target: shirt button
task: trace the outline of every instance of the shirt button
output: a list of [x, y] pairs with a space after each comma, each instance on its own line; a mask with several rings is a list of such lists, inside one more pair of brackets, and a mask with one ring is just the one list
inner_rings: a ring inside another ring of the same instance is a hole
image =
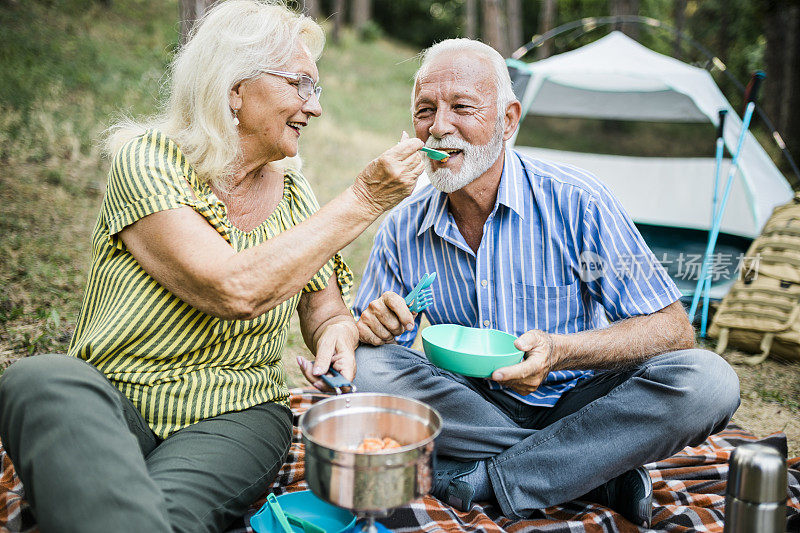
[[490, 326], [490, 322], [488, 320], [484, 320], [483, 324], [485, 327], [489, 327]]
[[488, 283], [488, 281], [484, 279], [484, 280], [481, 281], [481, 284], [483, 288], [487, 287]]

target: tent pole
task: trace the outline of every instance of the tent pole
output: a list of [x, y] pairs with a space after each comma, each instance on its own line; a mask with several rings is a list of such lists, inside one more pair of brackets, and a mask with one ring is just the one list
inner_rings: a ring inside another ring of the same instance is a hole
[[690, 320], [693, 320], [696, 313], [701, 293], [709, 273], [711, 259], [719, 233], [722, 219], [733, 181], [738, 170], [738, 162], [746, 134], [750, 124], [755, 107], [755, 101], [760, 84], [766, 76], [763, 71], [756, 71], [753, 76], [751, 82], [751, 90], [748, 97], [736, 150], [734, 154], [720, 206], [715, 216], [705, 254], [700, 275], [698, 279], [689, 313]]
[[[709, 239], [711, 229], [717, 216], [717, 212], [718, 192], [721, 168], [724, 152], [724, 140], [723, 135], [725, 118], [728, 110], [722, 109], [719, 113], [716, 141], [715, 164], [715, 176], [712, 203], [711, 223], [709, 231]], [[704, 287], [703, 296], [703, 305], [701, 319], [701, 327], [700, 334], [701, 338], [706, 338], [707, 323], [712, 273], [706, 276]]]

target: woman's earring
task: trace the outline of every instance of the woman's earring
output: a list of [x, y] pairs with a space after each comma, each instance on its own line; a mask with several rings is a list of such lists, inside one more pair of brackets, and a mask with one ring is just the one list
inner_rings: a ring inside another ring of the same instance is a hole
[[238, 109], [234, 109], [233, 112], [234, 116], [233, 117], [233, 122], [234, 126], [238, 126], [240, 122], [238, 118]]

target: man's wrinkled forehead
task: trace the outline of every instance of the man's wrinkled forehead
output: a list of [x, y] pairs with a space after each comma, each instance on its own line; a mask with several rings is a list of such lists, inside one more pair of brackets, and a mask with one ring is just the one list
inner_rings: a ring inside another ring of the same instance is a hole
[[415, 99], [422, 93], [439, 93], [443, 91], [451, 95], [461, 94], [482, 97], [494, 96], [496, 92], [496, 84], [494, 78], [493, 68], [490, 61], [484, 57], [468, 51], [466, 52], [442, 53], [434, 58], [422, 68], [419, 74], [415, 88]]

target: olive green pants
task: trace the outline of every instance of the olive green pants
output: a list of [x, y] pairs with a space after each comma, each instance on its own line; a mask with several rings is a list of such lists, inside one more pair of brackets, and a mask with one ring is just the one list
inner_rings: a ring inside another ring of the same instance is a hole
[[189, 532], [194, 533], [223, 531], [259, 497], [274, 478], [285, 459], [291, 439], [291, 412], [285, 406], [269, 403], [207, 419], [179, 431], [162, 440], [155, 436], [133, 404], [94, 367], [79, 359], [62, 355], [38, 355], [13, 363], [0, 378], [0, 437], [25, 488], [25, 493], [42, 532], [121, 533]]

